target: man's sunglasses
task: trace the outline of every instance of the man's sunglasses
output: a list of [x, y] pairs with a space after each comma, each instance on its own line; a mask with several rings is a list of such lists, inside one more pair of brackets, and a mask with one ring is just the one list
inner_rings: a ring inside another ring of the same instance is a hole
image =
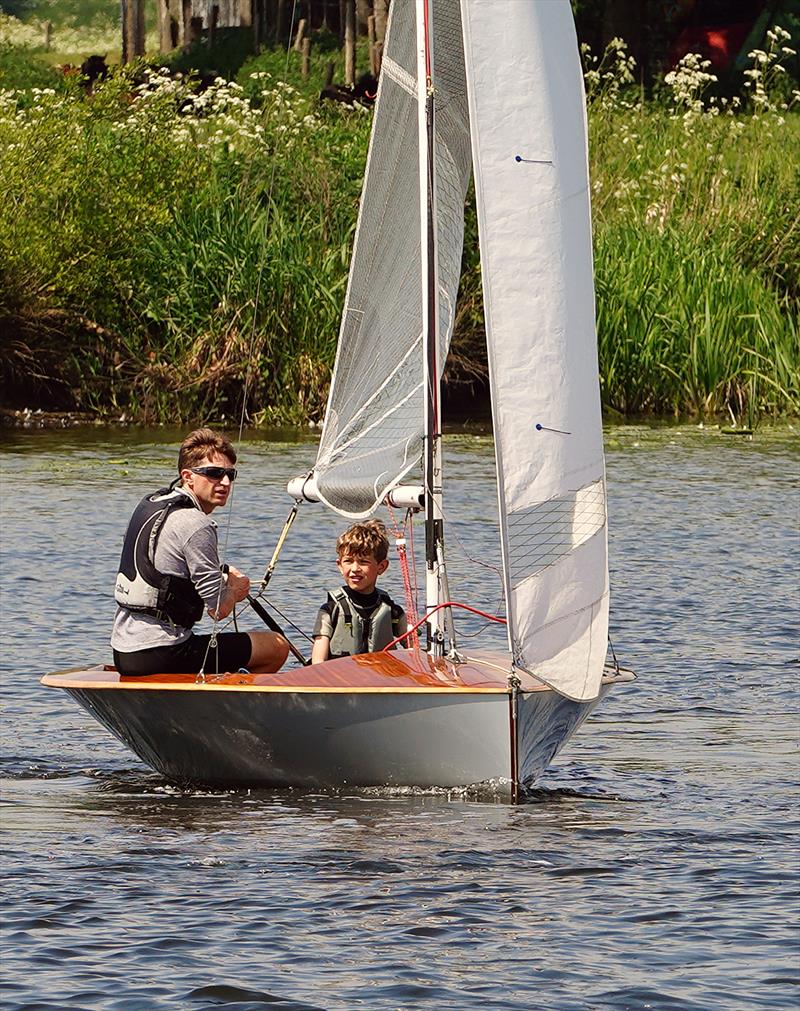
[[204, 476], [214, 481], [220, 481], [226, 476], [230, 482], [236, 481], [237, 473], [236, 468], [209, 465], [194, 468], [190, 468], [192, 473]]

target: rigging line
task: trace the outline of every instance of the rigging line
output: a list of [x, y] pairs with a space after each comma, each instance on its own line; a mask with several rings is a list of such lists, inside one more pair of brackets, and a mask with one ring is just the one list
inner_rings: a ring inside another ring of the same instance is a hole
[[260, 591], [250, 599], [251, 606], [253, 601], [264, 600], [265, 603], [279, 614], [285, 623], [291, 627], [296, 633], [308, 641], [313, 643], [313, 638], [306, 633], [301, 629], [272, 601], [262, 596], [262, 592]]
[[491, 622], [507, 625], [507, 619], [493, 615], [468, 605], [455, 601], [445, 601], [430, 609], [426, 609], [426, 613], [420, 618], [418, 622], [404, 633], [393, 640], [383, 648], [382, 652], [388, 651], [396, 645], [411, 636], [417, 629], [421, 625], [435, 612], [442, 609], [451, 608], [460, 608], [481, 616], [487, 619]]
[[[455, 522], [450, 520], [448, 515], [445, 511], [442, 504], [441, 510], [443, 518], [448, 525], [448, 537], [456, 542], [465, 558], [473, 564], [489, 569], [496, 575], [500, 583], [500, 595], [494, 610], [498, 612], [505, 609], [505, 596], [502, 573], [500, 568], [470, 555], [456, 531]], [[479, 635], [489, 627], [490, 622], [473, 632], [466, 632], [460, 631], [460, 635], [464, 638], [473, 638]]]

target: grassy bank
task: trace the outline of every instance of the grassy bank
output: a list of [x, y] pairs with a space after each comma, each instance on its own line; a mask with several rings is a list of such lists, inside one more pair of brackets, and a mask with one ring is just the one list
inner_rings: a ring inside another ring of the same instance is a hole
[[[267, 53], [245, 64], [234, 83], [220, 82], [198, 96], [188, 80], [130, 70], [98, 86], [89, 98], [74, 80], [22, 77], [44, 71], [30, 52], [0, 42], [0, 338], [4, 387], [11, 396], [154, 421], [237, 417], [245, 385], [250, 417], [267, 423], [320, 417], [333, 357], [370, 124], [370, 112], [315, 101], [327, 57], [319, 55], [311, 82], [301, 82], [295, 53]], [[604, 403], [612, 412], [748, 416], [800, 412], [800, 175], [800, 114], [777, 66], [786, 41], [780, 36], [755, 64], [749, 94], [736, 101], [702, 99], [710, 84], [701, 67], [687, 67], [654, 98], [643, 102], [632, 84], [624, 51], [611, 51], [600, 65], [587, 57], [600, 349]], [[481, 365], [482, 316], [474, 214], [469, 213], [454, 375]]]

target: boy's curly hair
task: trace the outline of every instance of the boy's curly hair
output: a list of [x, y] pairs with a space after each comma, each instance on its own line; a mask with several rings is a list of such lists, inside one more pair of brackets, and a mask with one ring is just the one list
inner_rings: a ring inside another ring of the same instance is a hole
[[375, 519], [354, 524], [338, 537], [336, 544], [337, 560], [349, 553], [360, 555], [371, 555], [379, 562], [385, 560], [388, 554], [389, 542], [385, 526], [381, 521]]

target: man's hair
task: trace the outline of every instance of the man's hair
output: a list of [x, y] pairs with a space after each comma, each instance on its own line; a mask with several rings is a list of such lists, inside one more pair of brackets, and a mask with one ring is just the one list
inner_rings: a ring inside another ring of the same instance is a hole
[[347, 554], [373, 556], [379, 563], [387, 558], [389, 541], [384, 524], [380, 521], [375, 519], [355, 524], [338, 537], [336, 544], [337, 560]]
[[184, 469], [191, 469], [199, 465], [203, 459], [215, 454], [225, 455], [234, 465], [237, 458], [236, 451], [228, 438], [208, 428], [202, 428], [191, 432], [183, 441], [180, 447], [178, 461], [178, 471], [180, 472]]

